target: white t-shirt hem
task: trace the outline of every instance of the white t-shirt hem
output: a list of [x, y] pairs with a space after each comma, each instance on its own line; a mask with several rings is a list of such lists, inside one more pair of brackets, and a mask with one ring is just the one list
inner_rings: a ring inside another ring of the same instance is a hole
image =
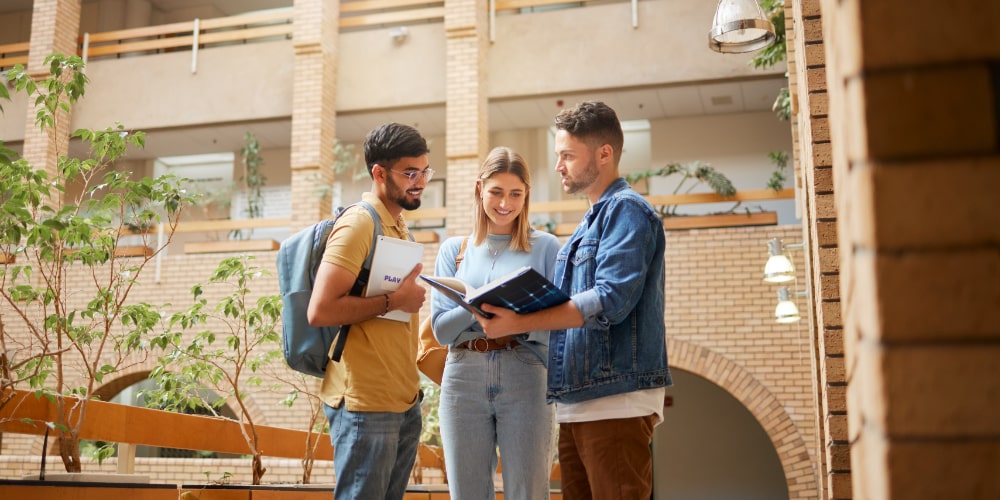
[[663, 421], [664, 402], [666, 391], [665, 387], [649, 389], [619, 394], [595, 399], [578, 403], [556, 403], [555, 407], [557, 423], [574, 423], [640, 417], [652, 414], [657, 414], [656, 426]]

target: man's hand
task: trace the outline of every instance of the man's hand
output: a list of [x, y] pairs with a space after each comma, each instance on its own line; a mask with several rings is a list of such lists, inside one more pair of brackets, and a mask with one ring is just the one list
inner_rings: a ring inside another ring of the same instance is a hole
[[401, 282], [400, 287], [391, 294], [391, 310], [401, 310], [408, 313], [418, 313], [420, 310], [426, 298], [426, 289], [415, 282], [422, 269], [422, 264], [418, 263], [405, 279]]
[[483, 316], [476, 314], [477, 318], [488, 338], [495, 338], [532, 331], [538, 331], [581, 327], [584, 323], [583, 317], [572, 300], [565, 303], [539, 311], [527, 314], [518, 314], [512, 310], [488, 304], [482, 304], [483, 311], [493, 314], [493, 317], [488, 319]]

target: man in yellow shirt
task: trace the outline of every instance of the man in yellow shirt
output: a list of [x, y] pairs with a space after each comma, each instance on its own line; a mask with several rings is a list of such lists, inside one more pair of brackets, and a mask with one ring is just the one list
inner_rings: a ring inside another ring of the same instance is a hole
[[[423, 265], [418, 264], [393, 293], [371, 297], [353, 296], [349, 294], [370, 250], [375, 221], [364, 207], [356, 206], [346, 211], [338, 220], [330, 236], [315, 282], [309, 305], [309, 321], [312, 326], [351, 325], [341, 361], [328, 363], [321, 390], [321, 396], [330, 427], [336, 477], [335, 499], [402, 499], [416, 456], [421, 428], [419, 377], [416, 366], [417, 314], [425, 299], [425, 289], [415, 281]], [[373, 187], [361, 199], [376, 209], [385, 236], [408, 239], [408, 230], [401, 212], [420, 207], [422, 191], [434, 172], [429, 166], [427, 141], [413, 127], [389, 122], [368, 133], [364, 145], [365, 160]], [[392, 310], [401, 310], [412, 314], [408, 323], [378, 317]]]

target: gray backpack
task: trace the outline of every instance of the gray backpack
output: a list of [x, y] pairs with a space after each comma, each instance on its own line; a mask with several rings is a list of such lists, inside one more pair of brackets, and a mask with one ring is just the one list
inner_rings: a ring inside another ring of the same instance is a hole
[[[356, 205], [364, 206], [370, 213], [375, 223], [370, 250], [350, 294], [359, 297], [368, 282], [376, 238], [382, 234], [380, 218], [373, 206], [363, 201], [346, 207], [338, 207], [331, 218], [317, 223], [298, 232], [282, 242], [277, 254], [277, 269], [280, 292], [282, 296], [283, 350], [286, 363], [295, 371], [322, 378], [327, 364], [330, 359], [336, 362], [340, 360], [350, 325], [315, 327], [309, 325], [307, 311], [317, 271], [322, 259], [328, 239], [337, 219], [349, 208]], [[331, 347], [336, 339], [336, 344], [331, 355]]]

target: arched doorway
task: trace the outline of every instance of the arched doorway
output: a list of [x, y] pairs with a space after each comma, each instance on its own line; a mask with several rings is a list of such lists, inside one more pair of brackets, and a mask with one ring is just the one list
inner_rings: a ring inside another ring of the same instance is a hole
[[720, 500], [789, 499], [788, 485], [779, 456], [768, 434], [747, 408], [727, 391], [707, 379], [684, 370], [672, 368], [674, 385], [667, 390], [668, 405], [665, 409], [664, 422], [655, 430], [653, 444], [654, 466], [654, 500]]

